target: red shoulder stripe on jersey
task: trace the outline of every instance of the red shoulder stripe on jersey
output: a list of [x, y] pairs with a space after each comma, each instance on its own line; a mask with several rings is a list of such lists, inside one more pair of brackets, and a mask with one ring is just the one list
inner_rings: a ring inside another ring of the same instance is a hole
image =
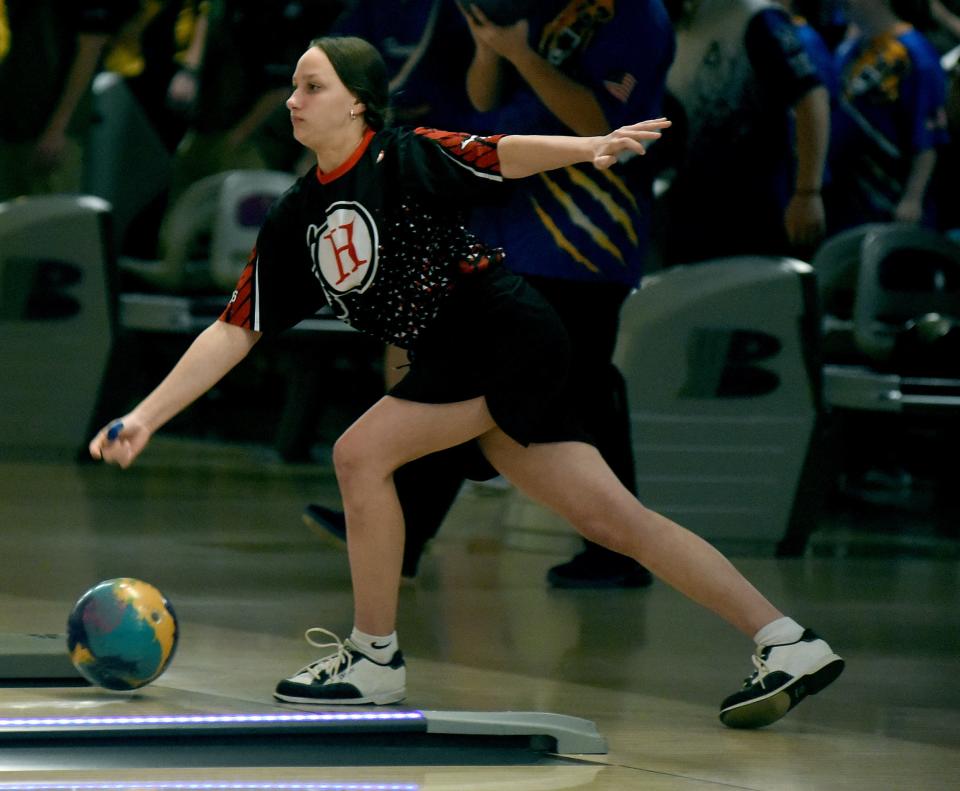
[[497, 151], [497, 144], [504, 135], [497, 135], [485, 136], [451, 132], [425, 127], [417, 127], [415, 132], [440, 144], [448, 154], [477, 170], [488, 173], [500, 174], [500, 163]]
[[256, 251], [254, 250], [239, 280], [235, 291], [230, 301], [219, 318], [225, 322], [248, 329], [253, 329], [252, 325], [251, 312], [253, 296], [253, 282], [254, 264], [256, 257]]

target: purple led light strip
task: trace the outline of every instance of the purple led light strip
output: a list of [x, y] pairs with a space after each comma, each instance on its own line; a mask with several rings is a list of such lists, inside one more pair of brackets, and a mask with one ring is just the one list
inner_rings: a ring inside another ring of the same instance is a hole
[[160, 791], [374, 791], [419, 791], [419, 784], [374, 783], [356, 782], [332, 783], [292, 782], [272, 782], [156, 781], [145, 780], [141, 781], [113, 782], [88, 781], [51, 783], [0, 783], [0, 791], [92, 791], [96, 790], [111, 791], [130, 791], [134, 789], [156, 789]]
[[419, 711], [400, 711], [396, 712], [342, 712], [255, 714], [168, 715], [79, 717], [0, 718], [0, 728], [43, 728], [48, 727], [170, 725], [216, 724], [302, 723], [425, 720], [425, 715]]

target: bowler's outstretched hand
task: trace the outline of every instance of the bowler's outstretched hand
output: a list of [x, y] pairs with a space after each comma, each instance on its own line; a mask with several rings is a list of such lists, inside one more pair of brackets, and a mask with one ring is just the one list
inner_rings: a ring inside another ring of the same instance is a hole
[[597, 138], [597, 143], [594, 153], [593, 164], [598, 169], [606, 169], [616, 163], [619, 155], [625, 151], [629, 151], [639, 155], [647, 153], [645, 143], [652, 142], [661, 136], [661, 130], [669, 127], [672, 122], [665, 118], [658, 118], [619, 128], [602, 137]]
[[122, 419], [112, 421], [97, 433], [88, 446], [91, 457], [112, 464], [116, 464], [125, 469], [131, 465], [149, 441], [151, 433], [144, 425], [131, 416], [127, 416]]

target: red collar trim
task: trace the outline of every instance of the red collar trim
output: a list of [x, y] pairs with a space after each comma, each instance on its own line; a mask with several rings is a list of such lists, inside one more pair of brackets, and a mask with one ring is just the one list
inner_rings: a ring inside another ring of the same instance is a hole
[[332, 171], [328, 173], [324, 173], [318, 166], [316, 169], [316, 175], [318, 180], [321, 184], [325, 185], [335, 180], [350, 170], [359, 160], [363, 156], [375, 134], [374, 130], [367, 129], [360, 143], [348, 159]]

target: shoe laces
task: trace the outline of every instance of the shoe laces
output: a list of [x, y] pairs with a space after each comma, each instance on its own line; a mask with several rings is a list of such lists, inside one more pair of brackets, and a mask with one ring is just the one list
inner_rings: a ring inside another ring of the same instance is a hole
[[745, 680], [744, 686], [748, 687], [754, 684], [759, 684], [761, 688], [764, 686], [764, 678], [771, 672], [766, 662], [766, 658], [763, 653], [766, 649], [762, 647], [758, 647], [755, 653], [751, 656], [751, 660], [755, 668], [754, 672]]
[[[348, 673], [351, 669], [353, 660], [352, 645], [348, 640], [342, 641], [334, 632], [318, 627], [312, 627], [305, 632], [305, 638], [312, 646], [322, 649], [326, 648], [335, 649], [332, 653], [304, 667], [300, 672], [309, 673], [315, 680], [319, 680], [324, 673], [329, 678]], [[331, 638], [333, 642], [321, 642], [314, 638], [315, 634]]]

